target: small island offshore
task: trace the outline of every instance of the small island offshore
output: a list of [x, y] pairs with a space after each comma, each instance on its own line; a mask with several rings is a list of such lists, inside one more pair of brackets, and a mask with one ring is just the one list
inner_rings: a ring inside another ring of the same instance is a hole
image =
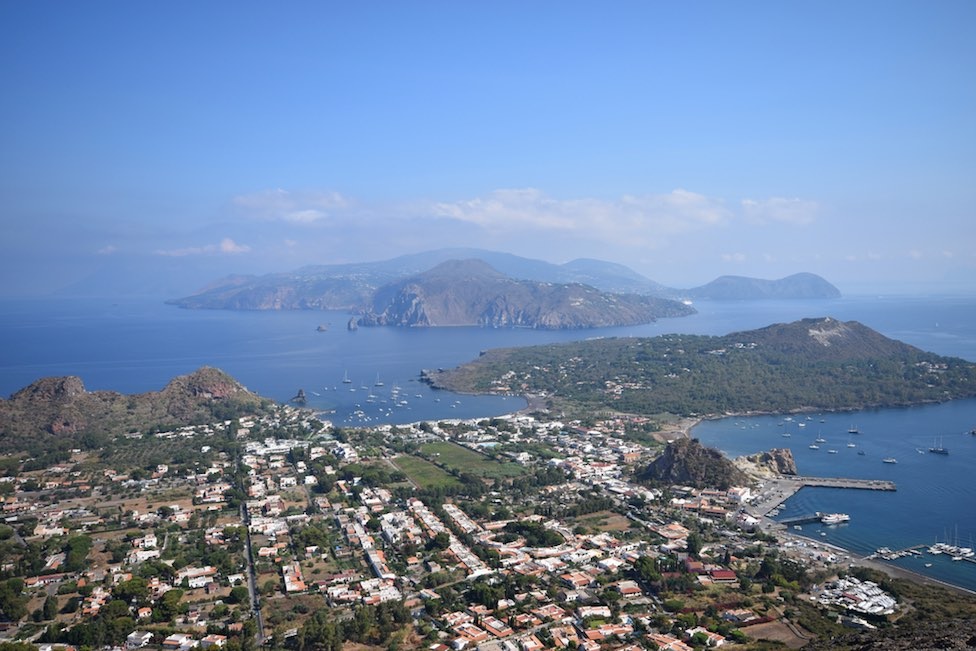
[[823, 480], [799, 477], [788, 449], [733, 462], [679, 432], [696, 418], [733, 412], [820, 410], [934, 402], [976, 395], [974, 364], [926, 353], [857, 325], [824, 317], [716, 338], [672, 335], [650, 339], [606, 339], [554, 346], [487, 352], [468, 366], [425, 374], [429, 381], [463, 390], [534, 394], [528, 413], [492, 418], [339, 429], [309, 410], [278, 404], [256, 395], [216, 368], [176, 378], [160, 391], [136, 395], [86, 391], [80, 378], [45, 378], [0, 401], [0, 488], [6, 520], [0, 527], [0, 614], [7, 648], [83, 648], [370, 649], [607, 650], [734, 648], [880, 649], [969, 648], [976, 640], [976, 597], [914, 576], [908, 581], [889, 565], [797, 536], [768, 517], [771, 491]]

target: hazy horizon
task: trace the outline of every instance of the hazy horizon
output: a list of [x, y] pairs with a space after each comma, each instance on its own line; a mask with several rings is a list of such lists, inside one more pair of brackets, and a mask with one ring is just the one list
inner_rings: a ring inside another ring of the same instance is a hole
[[663, 285], [689, 289], [726, 274], [774, 279], [800, 272], [816, 272], [846, 293], [976, 292], [976, 42], [970, 37], [976, 6], [970, 2], [818, 3], [621, 3], [599, 7], [583, 3], [421, 3], [378, 5], [199, 3], [71, 5], [42, 2], [0, 4], [0, 68], [7, 101], [0, 103], [0, 296], [43, 296], [104, 277], [124, 276], [150, 293], [188, 292], [225, 275], [292, 271], [306, 265], [373, 261], [445, 247], [484, 248], [557, 263], [583, 257], [618, 262]]

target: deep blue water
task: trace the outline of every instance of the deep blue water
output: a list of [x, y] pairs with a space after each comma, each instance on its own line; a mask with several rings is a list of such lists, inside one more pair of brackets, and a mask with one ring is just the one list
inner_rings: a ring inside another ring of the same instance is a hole
[[[898, 485], [895, 492], [806, 487], [785, 503], [780, 520], [819, 512], [842, 512], [851, 515], [850, 523], [833, 526], [804, 524], [802, 534], [867, 555], [884, 545], [894, 550], [941, 541], [957, 541], [964, 546], [976, 547], [976, 485], [971, 474], [976, 466], [976, 437], [968, 433], [976, 424], [976, 398], [913, 408], [871, 410], [852, 413], [812, 414], [808, 417], [795, 415], [787, 422], [781, 415], [704, 421], [693, 430], [693, 436], [733, 457], [778, 447], [791, 448], [801, 475], [892, 480]], [[976, 563], [952, 561], [944, 555], [898, 559], [896, 564], [976, 591]], [[928, 449], [938, 444], [950, 451], [947, 456], [928, 453]], [[808, 447], [819, 437], [827, 440], [815, 451]], [[881, 462], [887, 456], [897, 460], [896, 465]], [[861, 433], [854, 435], [847, 433], [853, 425]]]
[[[422, 368], [450, 367], [476, 357], [481, 350], [608, 336], [651, 336], [668, 333], [723, 334], [804, 318], [824, 316], [858, 321], [886, 335], [929, 351], [976, 361], [976, 296], [862, 296], [823, 301], [700, 302], [697, 315], [635, 327], [553, 332], [524, 329], [457, 328], [429, 329], [363, 328], [349, 333], [345, 313], [188, 311], [149, 300], [0, 300], [0, 395], [7, 396], [42, 376], [79, 375], [88, 389], [133, 393], [161, 389], [171, 377], [208, 365], [221, 367], [257, 393], [285, 402], [303, 387], [313, 408], [336, 411], [331, 419], [338, 424], [400, 423], [428, 419], [492, 416], [512, 411], [525, 404], [518, 398], [460, 396], [431, 390], [417, 380]], [[976, 493], [967, 472], [976, 460], [976, 438], [961, 433], [976, 425], [976, 401], [962, 401], [917, 409], [877, 411], [817, 416], [803, 429], [792, 423], [790, 440], [782, 437], [781, 418], [728, 419], [701, 424], [695, 435], [733, 455], [792, 443], [802, 473], [889, 478], [899, 482], [897, 493], [805, 489], [787, 504], [785, 514], [840, 510], [852, 514], [851, 524], [828, 529], [826, 540], [864, 553], [884, 545], [894, 548], [958, 536], [966, 545], [976, 533]], [[934, 567], [926, 570], [918, 560], [913, 568], [976, 589], [976, 564], [928, 558]], [[862, 433], [854, 441], [868, 453], [863, 458], [847, 447], [847, 429], [855, 423]], [[918, 454], [914, 449], [930, 447], [939, 436], [951, 455]], [[817, 454], [806, 447], [821, 429], [828, 441]], [[891, 454], [900, 462], [892, 467], [881, 463], [880, 457]], [[836, 445], [839, 454], [827, 455], [827, 447]], [[327, 332], [315, 332], [319, 324], [329, 324]], [[391, 394], [394, 385], [400, 388], [396, 401]]]

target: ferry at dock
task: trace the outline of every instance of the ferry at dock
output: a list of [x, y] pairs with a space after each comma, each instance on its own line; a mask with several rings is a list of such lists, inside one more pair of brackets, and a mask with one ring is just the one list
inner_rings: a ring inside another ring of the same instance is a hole
[[834, 525], [851, 521], [850, 515], [843, 513], [829, 513], [827, 514], [823, 514], [820, 519], [821, 523], [825, 525]]

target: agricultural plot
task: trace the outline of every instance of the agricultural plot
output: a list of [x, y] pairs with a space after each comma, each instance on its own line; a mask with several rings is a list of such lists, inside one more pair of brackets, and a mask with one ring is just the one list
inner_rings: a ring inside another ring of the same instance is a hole
[[394, 459], [393, 463], [414, 483], [422, 489], [460, 486], [460, 482], [454, 477], [432, 463], [418, 457], [404, 455]]
[[523, 467], [515, 463], [502, 463], [486, 457], [476, 452], [450, 442], [433, 442], [422, 446], [421, 451], [426, 455], [436, 460], [437, 464], [449, 469], [457, 470], [459, 472], [489, 479], [507, 478], [520, 476], [526, 472]]
[[622, 532], [631, 529], [631, 523], [626, 516], [610, 511], [601, 511], [577, 517], [572, 521], [576, 525], [580, 525], [599, 532]]

